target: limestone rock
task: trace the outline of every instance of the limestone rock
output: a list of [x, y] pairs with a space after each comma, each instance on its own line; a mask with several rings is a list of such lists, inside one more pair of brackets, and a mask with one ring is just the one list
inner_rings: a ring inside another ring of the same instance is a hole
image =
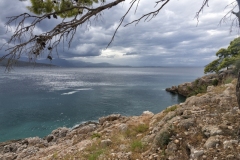
[[187, 119], [181, 120], [179, 124], [178, 125], [178, 126], [183, 127], [187, 130], [188, 129], [192, 126], [196, 125], [195, 124], [195, 122], [194, 118], [191, 118]]
[[54, 137], [61, 138], [66, 136], [69, 131], [69, 129], [65, 127], [61, 127], [63, 128], [59, 128], [57, 129], [52, 131], [52, 135], [54, 135]]
[[173, 86], [170, 88], [166, 88], [165, 90], [171, 93], [176, 93], [174, 94], [178, 93], [178, 89], [177, 86]]
[[101, 126], [104, 122], [109, 121], [114, 121], [122, 117], [121, 116], [120, 114], [113, 114], [105, 117], [103, 117], [99, 118], [99, 123]]
[[28, 142], [28, 146], [32, 146], [39, 145], [39, 144], [44, 143], [42, 139], [38, 137], [31, 137], [26, 139]]
[[55, 137], [51, 134], [46, 137], [47, 142], [51, 142], [54, 138]]
[[193, 149], [192, 151], [191, 149], [191, 158], [194, 159], [198, 159], [204, 154], [204, 150], [197, 150]]
[[149, 111], [144, 111], [142, 115], [143, 116], [154, 116], [154, 113], [153, 113]]
[[219, 140], [215, 137], [217, 136], [212, 136], [208, 138], [204, 145], [204, 147], [208, 149], [211, 148], [215, 148], [216, 146], [219, 142]]
[[122, 132], [123, 132], [127, 131], [128, 127], [128, 125], [126, 124], [120, 124], [118, 127], [121, 133]]
[[95, 130], [97, 126], [94, 124], [90, 124], [85, 126], [84, 126], [78, 129], [77, 128], [77, 133], [80, 134], [85, 134], [91, 132]]
[[11, 144], [4, 146], [4, 148], [3, 153], [14, 152], [16, 152], [18, 148], [17, 147], [16, 143], [11, 143]]
[[17, 158], [17, 154], [15, 153], [8, 153], [3, 156], [0, 155], [0, 160], [15, 160]]
[[32, 146], [30, 147], [29, 147], [25, 149], [18, 155], [18, 159], [23, 159], [29, 156], [34, 154], [39, 151], [39, 148]]
[[229, 141], [225, 141], [223, 142], [224, 148], [225, 149], [231, 148], [232, 149], [234, 144], [237, 145], [238, 143], [238, 141], [236, 140], [227, 140]]
[[213, 92], [214, 86], [208, 86], [207, 88], [207, 92]]
[[[174, 142], [170, 142], [167, 146], [166, 152], [170, 154], [171, 154], [171, 152], [174, 152], [178, 150], [176, 149], [178, 149], [176, 144]], [[172, 154], [173, 154], [174, 153], [172, 153]]]
[[105, 139], [107, 140], [102, 140], [101, 142], [101, 146], [104, 147], [110, 146], [112, 143], [113, 142], [109, 139]]
[[211, 125], [207, 125], [202, 128], [202, 132], [208, 137], [222, 134], [223, 133], [221, 129], [220, 129], [216, 126]]

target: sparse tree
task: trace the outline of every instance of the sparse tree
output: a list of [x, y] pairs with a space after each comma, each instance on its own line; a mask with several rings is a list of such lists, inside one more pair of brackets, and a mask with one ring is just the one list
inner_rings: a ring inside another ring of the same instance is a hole
[[205, 75], [207, 73], [215, 72], [217, 73], [221, 70], [225, 68], [227, 68], [233, 65], [235, 65], [237, 60], [239, 60], [240, 56], [240, 36], [239, 38], [235, 38], [234, 40], [230, 42], [230, 44], [227, 49], [223, 48], [220, 49], [216, 54], [216, 55], [218, 58], [207, 65], [205, 66], [204, 71]]
[[218, 72], [219, 60], [220, 59], [217, 59], [213, 61], [212, 62], [205, 66], [204, 71], [205, 75], [207, 73], [217, 72], [216, 73]]
[[[112, 38], [107, 46], [109, 46], [113, 40], [119, 28], [122, 24], [125, 17], [129, 14], [131, 10], [137, 10], [138, 5], [141, 0], [114, 0], [111, 2], [106, 3], [103, 1], [97, 5], [91, 5], [98, 0], [52, 0], [54, 1], [46, 0], [31, 0], [32, 6], [28, 7], [30, 11], [38, 15], [26, 13], [21, 14], [16, 16], [9, 17], [9, 18], [5, 26], [9, 27], [13, 22], [17, 24], [16, 28], [13, 34], [7, 42], [7, 44], [11, 44], [6, 50], [7, 54], [2, 57], [0, 61], [6, 58], [8, 59], [7, 69], [11, 69], [12, 65], [24, 54], [28, 55], [30, 61], [35, 62], [38, 57], [45, 52], [46, 56], [47, 57], [51, 58], [52, 50], [56, 50], [57, 54], [57, 46], [62, 42], [66, 40], [68, 41], [68, 48], [70, 45], [76, 32], [76, 29], [84, 24], [90, 24], [100, 16], [104, 10], [108, 9], [113, 8], [123, 2], [129, 2], [130, 4], [128, 9], [125, 14], [121, 18], [118, 26], [113, 34]], [[158, 15], [164, 6], [170, 2], [170, 0], [156, 0], [156, 5], [152, 12], [147, 13], [135, 20], [125, 25], [126, 26], [133, 24], [138, 24], [142, 20], [146, 21], [150, 20]], [[53, 28], [40, 34], [36, 35], [33, 32], [38, 24], [46, 19], [53, 17], [54, 18], [58, 18], [58, 16], [63, 18], [61, 22]], [[232, 8], [219, 22], [224, 22], [225, 20], [230, 18], [233, 13], [235, 15], [235, 19], [233, 19], [231, 27], [233, 27], [236, 23], [238, 28], [240, 26], [240, 8], [238, 12], [233, 11], [235, 8], [240, 7], [240, 0], [234, 0], [231, 4]], [[208, 4], [209, 0], [203, 0], [203, 2], [196, 14], [196, 18], [198, 19], [200, 14], [203, 10]], [[238, 101], [240, 105], [240, 78], [237, 87]]]

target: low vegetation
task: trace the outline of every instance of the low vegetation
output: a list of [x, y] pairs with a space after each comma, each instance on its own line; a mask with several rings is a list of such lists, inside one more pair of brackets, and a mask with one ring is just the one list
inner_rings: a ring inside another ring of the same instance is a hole
[[172, 111], [175, 111], [177, 109], [177, 105], [173, 105], [173, 106], [168, 107], [162, 112], [167, 113], [168, 113]]
[[173, 134], [172, 131], [163, 131], [165, 132], [160, 133], [157, 138], [156, 145], [160, 147], [162, 149], [166, 148], [166, 147], [171, 140], [172, 139], [170, 139]]

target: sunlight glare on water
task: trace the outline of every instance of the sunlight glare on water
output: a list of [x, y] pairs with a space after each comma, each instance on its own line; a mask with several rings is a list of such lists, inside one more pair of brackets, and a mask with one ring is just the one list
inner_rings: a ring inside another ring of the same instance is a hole
[[96, 121], [100, 117], [115, 113], [118, 113], [126, 116], [139, 115], [144, 111], [148, 110], [154, 113], [158, 113], [168, 106], [178, 103], [183, 102], [186, 98], [177, 95], [173, 95], [165, 91], [165, 88], [185, 82], [189, 82], [203, 75], [203, 68], [77, 68], [73, 69], [69, 68], [16, 68], [10, 73], [6, 73], [1, 69], [0, 88], [0, 142], [12, 139], [16, 139], [34, 136], [42, 137], [51, 133], [51, 131], [59, 127], [71, 127], [82, 122], [91, 120]]

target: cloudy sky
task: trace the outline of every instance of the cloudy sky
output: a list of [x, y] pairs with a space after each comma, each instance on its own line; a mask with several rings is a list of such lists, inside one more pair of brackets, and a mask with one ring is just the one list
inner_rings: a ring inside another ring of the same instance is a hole
[[[102, 17], [97, 21], [92, 24], [90, 28], [86, 29], [85, 27], [79, 28], [75, 36], [70, 49], [59, 50], [59, 58], [68, 60], [92, 62], [92, 63], [105, 62], [120, 65], [145, 66], [204, 66], [216, 58], [215, 54], [220, 48], [228, 46], [229, 42], [238, 36], [238, 30], [235, 28], [230, 34], [231, 19], [219, 25], [219, 23], [224, 14], [230, 10], [231, 6], [224, 8], [234, 0], [210, 0], [209, 7], [205, 8], [198, 21], [194, 18], [196, 13], [201, 8], [202, 0], [171, 0], [156, 17], [149, 22], [145, 22], [141, 21], [138, 25], [131, 25], [126, 27], [122, 26], [138, 18], [144, 14], [154, 10], [156, 0], [140, 0], [137, 13], [130, 12], [124, 21], [110, 47], [106, 48], [118, 24], [120, 19], [125, 13], [129, 6], [130, 0], [126, 0], [126, 2], [103, 12]], [[0, 44], [4, 43], [11, 36], [11, 32], [6, 33], [5, 24], [7, 20], [6, 17], [22, 13], [27, 12], [26, 6], [29, 5], [29, 0], [25, 2], [21, 2], [18, 0], [0, 0]], [[57, 20], [46, 20], [37, 26], [38, 32], [49, 30], [61, 20]], [[0, 55], [6, 54], [5, 50], [0, 50]], [[107, 0], [109, 3], [111, 0]], [[235, 11], [238, 11], [236, 7]], [[54, 56], [57, 57], [56, 53]]]

